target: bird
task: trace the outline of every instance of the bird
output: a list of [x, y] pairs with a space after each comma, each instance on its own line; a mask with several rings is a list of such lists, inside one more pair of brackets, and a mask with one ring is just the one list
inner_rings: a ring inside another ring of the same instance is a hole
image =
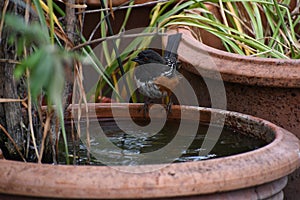
[[[168, 36], [167, 46], [164, 52], [164, 57], [152, 49], [148, 49], [141, 51], [135, 58], [131, 59], [138, 64], [134, 71], [134, 78], [137, 87], [140, 93], [147, 97], [151, 99], [156, 99], [161, 98], [166, 107], [167, 112], [170, 113], [171, 111], [172, 100], [171, 96], [174, 89], [179, 83], [181, 76], [177, 70], [179, 65], [177, 52], [178, 48], [181, 38], [181, 34], [174, 34]], [[144, 107], [145, 113], [148, 111], [149, 101], [144, 101]], [[168, 97], [169, 102], [164, 102], [164, 98]]]

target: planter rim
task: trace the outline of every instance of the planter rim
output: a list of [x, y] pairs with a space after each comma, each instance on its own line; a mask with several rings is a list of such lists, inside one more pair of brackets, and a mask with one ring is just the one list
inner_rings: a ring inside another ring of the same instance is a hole
[[[0, 160], [0, 193], [35, 196], [69, 198], [102, 198], [106, 199], [121, 198], [135, 198], [168, 197], [203, 194], [240, 189], [262, 184], [276, 180], [289, 174], [296, 169], [300, 165], [299, 156], [299, 140], [291, 133], [265, 120], [247, 115], [234, 112], [215, 109], [190, 106], [172, 106], [171, 118], [181, 111], [195, 112], [199, 112], [205, 116], [209, 113], [246, 121], [266, 127], [276, 133], [274, 141], [267, 145], [256, 150], [236, 155], [208, 160], [195, 162], [177, 163], [164, 165], [158, 170], [145, 173], [129, 173], [128, 170], [133, 171], [139, 168], [152, 168], [158, 165], [124, 166], [120, 167], [121, 170], [107, 166], [76, 166], [56, 165], [29, 163], [5, 160], [5, 159]], [[128, 107], [134, 110], [133, 115], [142, 117], [143, 113], [136, 111], [142, 108], [143, 104], [138, 104], [116, 103], [110, 104], [101, 103], [97, 104], [89, 104], [89, 108], [103, 112], [104, 118], [112, 106], [121, 110]]]
[[215, 73], [220, 73], [224, 81], [253, 85], [283, 87], [293, 87], [300, 88], [300, 59], [287, 59], [265, 58], [246, 56], [224, 51], [208, 46], [195, 39], [190, 30], [183, 27], [169, 29], [167, 32], [172, 35], [177, 32], [182, 33], [182, 40], [179, 46], [178, 53], [180, 59], [189, 65], [182, 65], [185, 69], [193, 73], [210, 78], [216, 78]]
[[[110, 3], [112, 3], [112, 6], [120, 6], [129, 2], [125, 0], [114, 0]], [[93, 5], [96, 6], [100, 5], [100, 4], [99, 0], [87, 0], [87, 4], [89, 5]], [[136, 0], [135, 3], [136, 4], [140, 4], [149, 2], [150, 1], [142, 0]]]

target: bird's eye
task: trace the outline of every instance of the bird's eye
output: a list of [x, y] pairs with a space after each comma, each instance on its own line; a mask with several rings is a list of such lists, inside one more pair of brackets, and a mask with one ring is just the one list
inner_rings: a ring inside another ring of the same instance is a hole
[[143, 59], [144, 61], [148, 61], [149, 60], [148, 57], [144, 57]]

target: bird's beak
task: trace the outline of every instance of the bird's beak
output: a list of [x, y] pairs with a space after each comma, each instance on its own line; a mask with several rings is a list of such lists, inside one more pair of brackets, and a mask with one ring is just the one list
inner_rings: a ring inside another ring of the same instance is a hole
[[136, 57], [131, 60], [138, 63], [139, 62], [139, 58], [137, 57]]

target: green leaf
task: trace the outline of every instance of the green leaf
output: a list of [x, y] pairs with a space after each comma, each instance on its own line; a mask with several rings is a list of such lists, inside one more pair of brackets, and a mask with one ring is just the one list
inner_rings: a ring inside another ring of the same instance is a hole
[[36, 8], [39, 18], [39, 20], [41, 24], [41, 29], [45, 34], [46, 38], [49, 39], [49, 43], [50, 41], [50, 37], [48, 32], [47, 23], [46, 19], [45, 18], [44, 13], [39, 0], [33, 0], [33, 2]]
[[20, 56], [23, 52], [24, 44], [27, 48], [33, 45], [41, 46], [50, 44], [50, 40], [47, 36], [48, 32], [43, 30], [39, 24], [35, 23], [30, 24], [26, 24], [23, 18], [22, 17], [10, 14], [7, 14], [5, 18], [5, 28], [8, 29], [11, 34], [10, 39], [12, 41], [17, 41], [17, 55], [19, 55]]
[[44, 56], [44, 52], [42, 50], [38, 50], [36, 51], [28, 57], [27, 58], [27, 59], [22, 61], [21, 64], [17, 65], [14, 72], [14, 76], [18, 79], [23, 75], [25, 74], [26, 68], [32, 68], [34, 65], [35, 67]]
[[51, 99], [51, 103], [52, 102], [57, 106], [62, 106], [62, 99], [64, 87], [65, 78], [64, 77], [64, 73], [63, 69], [62, 62], [58, 60], [54, 60], [53, 64], [55, 64], [51, 67], [53, 67], [53, 75], [56, 74], [54, 75], [56, 76], [51, 76], [49, 81], [51, 84], [49, 85], [47, 89], [49, 94], [48, 94]]
[[49, 95], [47, 91], [47, 86], [49, 84], [54, 84], [49, 81], [51, 77], [51, 76], [55, 75], [53, 73], [53, 57], [50, 56], [52, 55], [46, 54], [43, 52], [44, 57], [40, 57], [40, 59], [36, 65], [31, 67], [30, 74], [30, 84], [32, 96], [33, 100], [37, 100], [38, 95], [41, 93], [43, 88], [45, 88], [46, 90], [46, 95]]

